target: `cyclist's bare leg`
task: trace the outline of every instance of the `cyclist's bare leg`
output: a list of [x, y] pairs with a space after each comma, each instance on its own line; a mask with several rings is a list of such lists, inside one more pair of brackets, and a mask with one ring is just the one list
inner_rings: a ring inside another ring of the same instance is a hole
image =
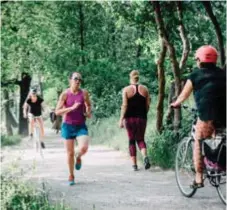
[[34, 133], [34, 129], [35, 119], [34, 118], [30, 118], [29, 120], [30, 134], [29, 132], [30, 135]]
[[85, 154], [86, 154], [86, 153], [88, 149], [90, 138], [89, 136], [85, 135], [77, 137], [78, 147], [77, 158], [79, 158]]
[[41, 136], [40, 136], [43, 141], [44, 133], [44, 127], [43, 120], [40, 116], [38, 119], [37, 117], [37, 121], [38, 121], [41, 133]]
[[195, 181], [198, 183], [202, 183], [203, 174], [203, 170], [202, 165], [203, 167], [201, 152], [200, 144], [200, 140], [203, 139], [210, 137], [211, 137], [214, 132], [214, 128], [213, 123], [212, 121], [207, 121], [205, 122], [198, 119], [196, 124], [195, 131], [195, 142], [193, 154], [194, 163], [196, 174]]
[[74, 139], [67, 139], [69, 140], [65, 140], [65, 145], [67, 153], [67, 159], [69, 171], [70, 176], [74, 176]]
[[200, 147], [200, 143], [198, 139], [195, 139], [195, 141], [193, 153], [194, 166], [195, 166], [196, 175], [195, 179], [196, 183], [202, 183], [203, 179], [201, 178], [203, 178], [203, 174], [202, 171], [203, 173], [202, 163], [202, 159]]

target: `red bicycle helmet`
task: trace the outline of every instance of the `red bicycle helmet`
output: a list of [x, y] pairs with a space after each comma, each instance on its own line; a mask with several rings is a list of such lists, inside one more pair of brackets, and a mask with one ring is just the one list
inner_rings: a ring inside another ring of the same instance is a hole
[[217, 50], [213, 47], [209, 45], [205, 45], [203, 46], [202, 46], [198, 49], [197, 50], [195, 56], [196, 59], [199, 59], [200, 62], [207, 63], [215, 63], [217, 62], [218, 54]]

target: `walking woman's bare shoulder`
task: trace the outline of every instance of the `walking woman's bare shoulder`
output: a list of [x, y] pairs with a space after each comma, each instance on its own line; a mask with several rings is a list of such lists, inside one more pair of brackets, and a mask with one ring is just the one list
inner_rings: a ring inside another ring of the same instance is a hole
[[140, 92], [141, 90], [142, 94], [146, 96], [150, 94], [149, 93], [148, 88], [144, 85], [140, 85], [139, 90]]
[[140, 87], [144, 90], [148, 91], [148, 90], [147, 86], [140, 84]]
[[127, 86], [123, 88], [123, 92], [127, 92], [130, 91], [131, 87], [131, 85]]

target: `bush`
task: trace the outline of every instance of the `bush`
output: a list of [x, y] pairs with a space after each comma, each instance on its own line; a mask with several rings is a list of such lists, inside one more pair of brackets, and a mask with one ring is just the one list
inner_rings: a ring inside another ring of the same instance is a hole
[[1, 147], [5, 146], [9, 146], [19, 144], [21, 141], [21, 137], [17, 135], [9, 136], [5, 135], [1, 135]]
[[1, 175], [1, 209], [6, 210], [17, 210], [21, 209], [26, 210], [38, 210], [42, 209], [49, 210], [66, 210], [66, 208], [63, 204], [58, 204], [54, 205], [49, 203], [48, 199], [48, 195], [45, 191], [41, 190], [40, 191], [34, 190], [31, 186], [24, 182], [24, 183], [20, 180], [14, 176], [5, 175]]
[[192, 120], [189, 113], [183, 113], [183, 115], [182, 126], [176, 134], [171, 128], [166, 126], [162, 133], [160, 134], [154, 131], [154, 129], [149, 132], [148, 137], [148, 156], [150, 156], [152, 160], [152, 163], [159, 166], [163, 168], [173, 168], [174, 166], [175, 157], [178, 143], [186, 136], [188, 136], [189, 133], [191, 128], [192, 122]]

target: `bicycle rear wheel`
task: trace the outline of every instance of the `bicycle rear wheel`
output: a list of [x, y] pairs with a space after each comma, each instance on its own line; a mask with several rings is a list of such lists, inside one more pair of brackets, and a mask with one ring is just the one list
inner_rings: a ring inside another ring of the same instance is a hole
[[196, 189], [190, 187], [191, 183], [192, 185], [192, 180], [194, 180], [195, 174], [195, 170], [193, 164], [193, 140], [190, 138], [184, 138], [179, 144], [177, 150], [177, 152], [175, 162], [175, 173], [177, 184], [182, 194], [187, 197], [191, 197], [195, 194], [196, 190]]
[[223, 172], [219, 177], [218, 175], [216, 179], [217, 185], [217, 187], [216, 188], [219, 196], [222, 202], [226, 205], [226, 172]]

